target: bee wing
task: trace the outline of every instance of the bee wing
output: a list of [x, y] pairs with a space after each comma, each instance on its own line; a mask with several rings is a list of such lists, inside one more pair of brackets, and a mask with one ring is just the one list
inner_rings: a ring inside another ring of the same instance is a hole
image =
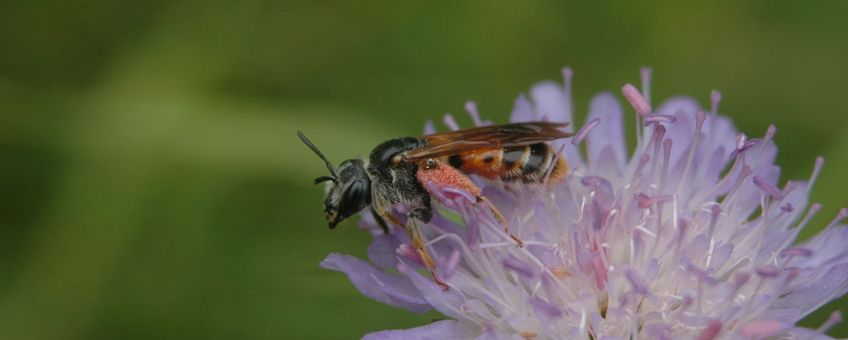
[[568, 123], [538, 122], [524, 122], [499, 125], [477, 127], [427, 135], [422, 138], [428, 145], [408, 151], [402, 159], [407, 162], [414, 162], [426, 158], [431, 158], [451, 155], [474, 150], [480, 150], [522, 146], [530, 145], [573, 136], [573, 133], [565, 132], [559, 129], [568, 125]]

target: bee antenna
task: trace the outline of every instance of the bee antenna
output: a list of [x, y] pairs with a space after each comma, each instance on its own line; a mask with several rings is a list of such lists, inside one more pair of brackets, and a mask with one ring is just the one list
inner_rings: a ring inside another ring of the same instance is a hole
[[301, 141], [307, 146], [320, 158], [325, 162], [327, 168], [332, 176], [330, 180], [334, 181], [337, 176], [334, 168], [332, 164], [316, 146], [300, 131], [298, 129], [297, 134]]

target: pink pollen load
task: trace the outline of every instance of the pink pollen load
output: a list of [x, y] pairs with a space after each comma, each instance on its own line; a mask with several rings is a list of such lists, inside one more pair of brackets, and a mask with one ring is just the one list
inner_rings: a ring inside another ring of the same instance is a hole
[[[436, 166], [428, 170], [422, 165], [417, 172], [417, 179], [422, 183], [430, 183], [438, 188], [451, 187], [466, 191], [475, 197], [481, 196], [481, 191], [468, 177], [457, 169], [440, 161], [436, 160]], [[429, 186], [425, 185], [425, 187], [429, 192]]]

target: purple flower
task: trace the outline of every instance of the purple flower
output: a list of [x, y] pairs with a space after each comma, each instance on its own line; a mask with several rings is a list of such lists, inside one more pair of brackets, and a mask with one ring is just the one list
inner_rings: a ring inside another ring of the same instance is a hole
[[[772, 139], [777, 129], [771, 125], [759, 139], [740, 134], [729, 119], [718, 114], [719, 94], [713, 92], [710, 109], [705, 111], [691, 98], [672, 98], [653, 110], [648, 94], [649, 72], [643, 69], [642, 91], [628, 84], [621, 90], [636, 116], [637, 141], [632, 153], [628, 151], [623, 124], [624, 108], [612, 93], [600, 93], [590, 101], [587, 123], [572, 139], [555, 143], [572, 168], [564, 181], [550, 186], [529, 186], [479, 181], [484, 193], [508, 219], [511, 230], [524, 240], [525, 247], [516, 247], [499, 224], [480, 208], [455, 194], [456, 201], [447, 202], [424, 229], [440, 277], [451, 286], [446, 292], [421, 273], [421, 262], [402, 229], [383, 236], [375, 222], [364, 215], [362, 225], [375, 231], [368, 261], [333, 253], [322, 262], [323, 267], [344, 272], [363, 294], [381, 302], [419, 313], [434, 308], [449, 319], [412, 329], [384, 331], [365, 335], [367, 339], [523, 338], [528, 339], [572, 338], [576, 339], [683, 338], [711, 339], [783, 337], [819, 337], [842, 317], [836, 314], [818, 330], [799, 329], [794, 323], [829, 301], [848, 292], [848, 230], [841, 222], [848, 214], [846, 208], [818, 235], [798, 244], [797, 236], [821, 205], [808, 205], [808, 194], [824, 162], [817, 158], [809, 180], [779, 182], [780, 169], [774, 163], [777, 149]], [[532, 87], [529, 97], [519, 96], [511, 115], [511, 121], [572, 121], [571, 70], [565, 69], [565, 88], [548, 81]], [[473, 102], [465, 105], [476, 124], [483, 124]], [[447, 115], [444, 121], [452, 128], [457, 128], [454, 119]], [[460, 218], [446, 218], [444, 211], [456, 211]]]

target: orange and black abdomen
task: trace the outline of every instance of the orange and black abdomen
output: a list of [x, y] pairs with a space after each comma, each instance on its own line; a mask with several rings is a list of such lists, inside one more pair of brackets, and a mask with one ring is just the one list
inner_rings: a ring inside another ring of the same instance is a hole
[[564, 177], [567, 172], [567, 165], [562, 157], [554, 157], [555, 153], [550, 145], [543, 143], [536, 143], [528, 146], [475, 150], [454, 155], [443, 157], [443, 161], [465, 173], [475, 174], [490, 179], [500, 178], [505, 181], [542, 182], [549, 171], [550, 173], [549, 181], [554, 182]]

